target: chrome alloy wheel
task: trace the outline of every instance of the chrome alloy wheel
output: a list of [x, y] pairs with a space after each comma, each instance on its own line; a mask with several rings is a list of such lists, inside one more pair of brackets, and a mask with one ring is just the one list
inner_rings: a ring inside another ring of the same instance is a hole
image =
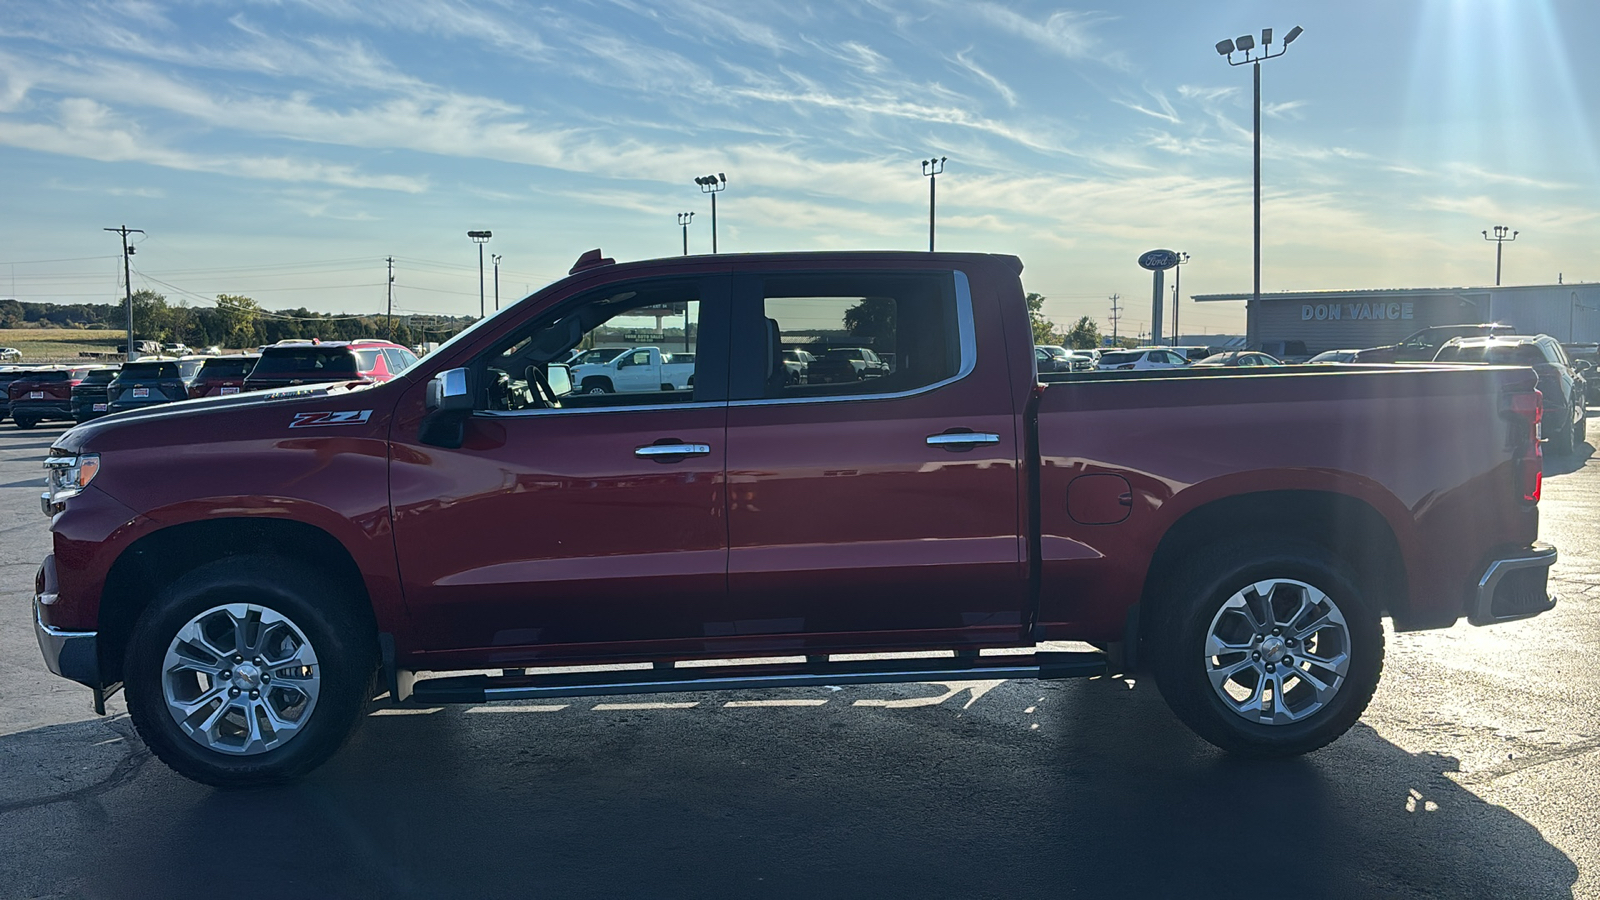
[[1290, 579], [1268, 579], [1251, 584], [1229, 597], [1213, 618], [1205, 642], [1205, 666], [1210, 681], [1219, 698], [1238, 716], [1258, 725], [1282, 725], [1302, 721], [1330, 704], [1343, 684], [1350, 665], [1350, 633], [1344, 615], [1333, 600], [1313, 585]]
[[316, 653], [302, 630], [283, 615], [258, 605], [230, 604], [212, 608], [192, 618], [171, 640], [163, 662], [162, 689], [169, 713], [183, 732], [204, 748], [232, 755], [248, 756], [275, 750], [294, 738], [309, 720], [317, 702], [321, 676]]

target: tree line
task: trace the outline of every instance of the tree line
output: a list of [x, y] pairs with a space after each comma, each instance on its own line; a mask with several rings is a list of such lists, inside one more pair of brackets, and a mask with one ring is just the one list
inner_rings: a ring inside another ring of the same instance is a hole
[[[197, 348], [212, 346], [234, 349], [249, 349], [287, 339], [349, 340], [359, 338], [385, 338], [407, 346], [447, 339], [474, 321], [471, 317], [428, 317], [428, 325], [398, 317], [392, 321], [384, 316], [351, 316], [320, 313], [301, 308], [267, 311], [249, 296], [218, 294], [215, 306], [190, 306], [181, 301], [172, 304], [164, 295], [147, 289], [133, 293], [134, 339], [184, 344]], [[0, 328], [74, 328], [122, 331], [126, 328], [126, 307], [122, 304], [59, 304], [0, 299]]]

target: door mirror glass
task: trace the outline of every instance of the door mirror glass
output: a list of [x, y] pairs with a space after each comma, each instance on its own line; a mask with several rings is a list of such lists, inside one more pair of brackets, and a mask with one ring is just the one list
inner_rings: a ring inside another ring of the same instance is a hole
[[428, 411], [470, 411], [473, 405], [473, 400], [468, 384], [468, 370], [464, 368], [456, 368], [439, 373], [429, 381], [426, 388], [425, 406]]
[[553, 396], [557, 398], [568, 396], [572, 393], [573, 387], [569, 365], [552, 363], [546, 367], [546, 380]]

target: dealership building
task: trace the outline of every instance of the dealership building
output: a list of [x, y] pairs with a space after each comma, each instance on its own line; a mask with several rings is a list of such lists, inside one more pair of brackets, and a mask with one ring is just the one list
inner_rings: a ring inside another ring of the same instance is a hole
[[1547, 334], [1563, 342], [1600, 342], [1600, 283], [1457, 288], [1432, 288], [1264, 293], [1258, 306], [1248, 294], [1193, 295], [1194, 302], [1246, 302], [1248, 342], [1303, 340], [1308, 351], [1371, 347], [1394, 343], [1416, 331], [1429, 326], [1491, 322], [1509, 323], [1521, 334]]

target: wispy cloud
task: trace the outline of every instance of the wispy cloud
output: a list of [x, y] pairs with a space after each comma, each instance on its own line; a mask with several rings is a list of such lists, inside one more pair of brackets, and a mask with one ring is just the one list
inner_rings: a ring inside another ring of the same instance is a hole
[[980, 66], [971, 56], [971, 48], [954, 54], [953, 59], [960, 67], [1000, 95], [1007, 105], [1014, 108], [1018, 103], [1017, 95], [1014, 90], [997, 77]]

